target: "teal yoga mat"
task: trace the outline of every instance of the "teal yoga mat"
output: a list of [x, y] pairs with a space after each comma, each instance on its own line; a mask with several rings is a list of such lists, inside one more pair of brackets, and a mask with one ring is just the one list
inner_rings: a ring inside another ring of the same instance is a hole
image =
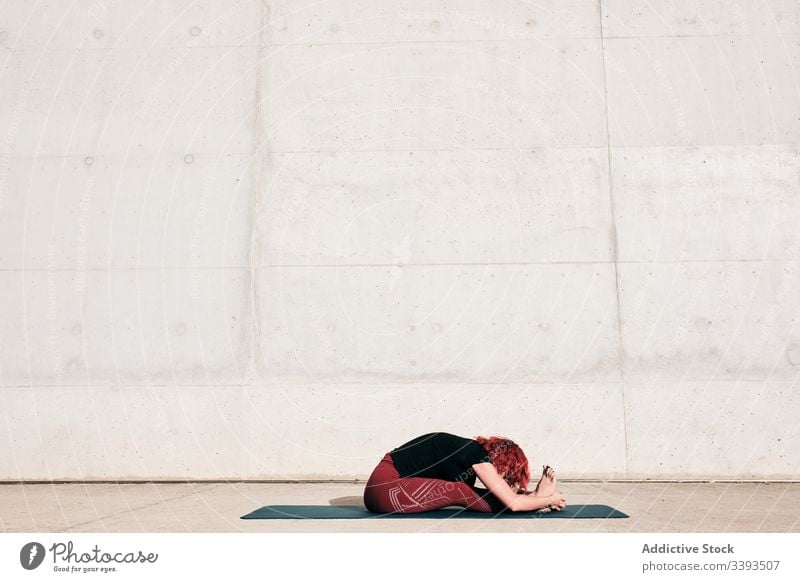
[[547, 519], [551, 518], [570, 519], [591, 519], [628, 518], [627, 514], [606, 505], [568, 505], [564, 510], [545, 513], [531, 512], [511, 512], [487, 513], [465, 510], [461, 508], [444, 509], [410, 514], [377, 514], [368, 512], [365, 508], [354, 506], [298, 505], [268, 505], [243, 516], [240, 519], [412, 519]]

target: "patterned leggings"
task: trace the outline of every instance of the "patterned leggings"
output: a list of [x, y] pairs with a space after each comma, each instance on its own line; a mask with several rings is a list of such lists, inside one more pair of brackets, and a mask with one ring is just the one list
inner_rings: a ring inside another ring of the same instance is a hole
[[401, 478], [393, 463], [391, 456], [387, 453], [373, 471], [365, 487], [364, 502], [369, 511], [379, 513], [415, 513], [437, 509], [448, 506], [461, 506], [473, 511], [488, 512], [499, 512], [505, 507], [489, 490], [473, 487], [463, 482], [455, 482], [423, 477], [409, 477]]

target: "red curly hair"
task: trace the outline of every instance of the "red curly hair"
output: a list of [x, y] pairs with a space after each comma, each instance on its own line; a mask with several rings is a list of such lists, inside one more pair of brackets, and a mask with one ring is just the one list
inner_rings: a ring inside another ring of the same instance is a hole
[[505, 437], [492, 436], [487, 438], [482, 436], [478, 436], [474, 438], [489, 454], [491, 462], [497, 471], [512, 488], [516, 486], [521, 490], [525, 490], [530, 479], [530, 475], [528, 459], [521, 448], [513, 441]]

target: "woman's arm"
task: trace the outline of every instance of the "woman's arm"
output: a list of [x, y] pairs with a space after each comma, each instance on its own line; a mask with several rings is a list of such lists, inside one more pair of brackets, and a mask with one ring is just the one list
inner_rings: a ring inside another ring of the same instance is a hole
[[472, 465], [478, 477], [495, 496], [511, 511], [528, 511], [540, 509], [555, 505], [561, 505], [566, 501], [560, 493], [545, 497], [517, 494], [497, 472], [494, 466], [487, 462]]

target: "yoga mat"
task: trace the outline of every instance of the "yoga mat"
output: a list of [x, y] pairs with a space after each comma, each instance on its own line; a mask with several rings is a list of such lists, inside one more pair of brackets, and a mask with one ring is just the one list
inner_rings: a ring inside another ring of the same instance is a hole
[[443, 509], [418, 513], [406, 514], [393, 513], [389, 514], [377, 514], [369, 512], [364, 507], [350, 506], [303, 505], [268, 505], [241, 517], [241, 519], [408, 519], [543, 519], [553, 518], [568, 519], [587, 519], [628, 518], [627, 514], [605, 505], [569, 505], [561, 511], [552, 511], [547, 513], [527, 512], [510, 512], [488, 513], [465, 510], [461, 508]]

